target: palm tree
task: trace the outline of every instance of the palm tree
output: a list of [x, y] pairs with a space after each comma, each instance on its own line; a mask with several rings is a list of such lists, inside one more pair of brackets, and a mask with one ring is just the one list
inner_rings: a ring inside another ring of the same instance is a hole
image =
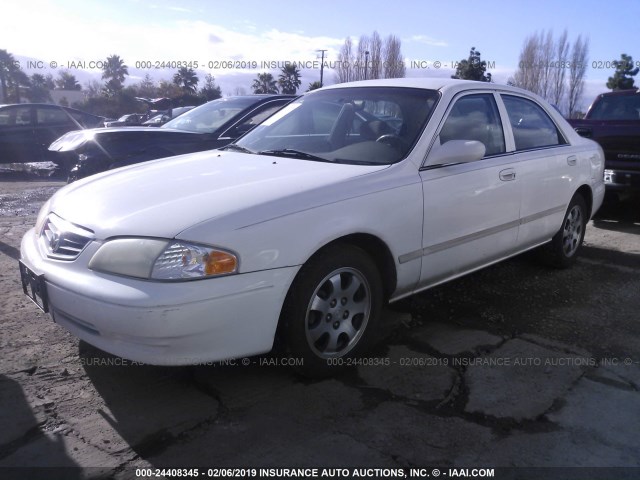
[[174, 74], [173, 80], [174, 84], [180, 87], [185, 94], [195, 94], [197, 90], [197, 85], [199, 80], [195, 72], [192, 68], [181, 67], [175, 75]]
[[288, 64], [281, 69], [281, 74], [278, 81], [280, 89], [283, 94], [296, 94], [298, 88], [301, 84], [300, 76], [300, 72], [297, 68], [295, 64]]
[[78, 82], [75, 76], [68, 71], [59, 71], [59, 77], [55, 81], [56, 88], [60, 90], [81, 90], [81, 86]]
[[322, 87], [322, 85], [320, 81], [315, 81], [311, 83], [310, 83], [308, 88], [307, 91], [307, 92], [318, 89]]
[[11, 54], [9, 54], [7, 50], [0, 50], [0, 103], [6, 103], [8, 78], [10, 70], [15, 64], [15, 60]]
[[28, 85], [28, 79], [13, 56], [6, 50], [0, 50], [0, 90], [2, 94], [0, 98], [0, 103], [7, 103], [11, 97], [10, 90], [13, 89], [14, 93], [12, 100], [19, 103], [19, 84], [25, 84], [25, 77]]
[[255, 94], [267, 94], [278, 93], [276, 81], [270, 73], [265, 72], [257, 75], [257, 79], [253, 81], [252, 88]]
[[102, 80], [107, 80], [105, 86], [105, 91], [109, 94], [114, 94], [122, 89], [125, 80], [125, 76], [128, 75], [128, 67], [125, 65], [123, 60], [117, 55], [110, 55], [106, 60], [103, 66]]

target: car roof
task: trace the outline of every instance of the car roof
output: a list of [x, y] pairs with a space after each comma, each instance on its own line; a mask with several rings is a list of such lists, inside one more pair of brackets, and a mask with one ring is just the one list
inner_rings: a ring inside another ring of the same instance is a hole
[[631, 89], [619, 90], [612, 91], [610, 92], [606, 92], [599, 94], [600, 97], [607, 96], [625, 96], [629, 95], [629, 96], [638, 94], [639, 96], [640, 94], [640, 90], [637, 90], [639, 89], [635, 87]]
[[72, 109], [73, 111], [73, 108], [69, 107], [65, 107], [60, 105], [48, 103], [31, 103], [27, 102], [25, 103], [10, 104], [0, 105], [0, 106], [4, 107], [9, 106], [40, 106], [58, 108], [68, 109]]
[[324, 89], [384, 86], [389, 87], [417, 88], [456, 93], [462, 91], [477, 89], [484, 89], [506, 91], [520, 94], [525, 93], [531, 96], [535, 96], [530, 92], [516, 87], [488, 82], [432, 77], [424, 77], [420, 78], [402, 78], [386, 79], [366, 80], [332, 85], [322, 88]]
[[284, 99], [288, 100], [292, 100], [298, 97], [297, 95], [266, 94], [257, 94], [255, 95], [231, 96], [218, 98], [205, 103], [194, 108], [200, 108], [213, 103], [228, 103], [237, 107], [246, 108], [251, 108], [264, 103], [274, 100]]
[[11, 107], [39, 107], [56, 108], [79, 113], [96, 117], [100, 117], [102, 116], [82, 111], [75, 108], [55, 104], [47, 103], [19, 103], [17, 104], [8, 104], [0, 105], [0, 108]]
[[298, 96], [299, 95], [287, 94], [251, 94], [247, 95], [243, 95], [235, 96], [223, 97], [226, 98], [238, 98], [243, 97], [264, 98], [294, 98]]
[[221, 97], [210, 101], [210, 102], [219, 101], [250, 100], [257, 102], [261, 100], [284, 99], [293, 99], [298, 97], [300, 95], [276, 94], [251, 94], [249, 95], [229, 96], [225, 97]]

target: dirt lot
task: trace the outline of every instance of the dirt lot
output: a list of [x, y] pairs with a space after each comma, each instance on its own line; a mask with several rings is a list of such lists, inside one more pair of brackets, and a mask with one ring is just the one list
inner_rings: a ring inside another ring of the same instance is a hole
[[[198, 468], [200, 478], [236, 472], [247, 477], [280, 472], [260, 472], [259, 468], [320, 469], [303, 472], [306, 477], [342, 477], [359, 473], [375, 479], [402, 476], [417, 478], [461, 476], [465, 469], [496, 468], [495, 478], [640, 478], [640, 201], [636, 199], [606, 206], [588, 228], [583, 256], [574, 268], [562, 272], [538, 266], [532, 255], [524, 255], [393, 305], [386, 315], [385, 340], [367, 361], [323, 382], [300, 379], [279, 358], [268, 356], [238, 360], [236, 364], [169, 368], [135, 365], [79, 342], [33, 306], [22, 294], [17, 266], [20, 238], [33, 225], [39, 206], [63, 183], [15, 178], [0, 185], [0, 478], [152, 478], [135, 469]], [[227, 473], [223, 468], [259, 469]], [[186, 477], [193, 469], [170, 473]], [[323, 472], [324, 468], [349, 469]]]

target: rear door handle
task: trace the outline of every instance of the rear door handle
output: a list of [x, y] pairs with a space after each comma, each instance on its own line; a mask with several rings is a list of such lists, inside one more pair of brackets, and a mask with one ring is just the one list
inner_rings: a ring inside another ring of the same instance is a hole
[[577, 157], [574, 155], [567, 157], [567, 161], [568, 165], [573, 166], [577, 164]]
[[512, 168], [511, 168], [500, 171], [499, 178], [503, 181], [511, 181], [515, 180], [516, 176], [516, 171]]

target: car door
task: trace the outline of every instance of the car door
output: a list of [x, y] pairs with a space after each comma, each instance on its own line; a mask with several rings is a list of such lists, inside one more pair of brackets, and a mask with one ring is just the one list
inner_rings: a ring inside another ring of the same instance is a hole
[[517, 165], [518, 174], [522, 190], [522, 200], [518, 241], [520, 249], [528, 248], [546, 241], [554, 235], [560, 226], [571, 196], [571, 183], [575, 176], [578, 159], [549, 114], [534, 100], [519, 95], [502, 93], [500, 97], [504, 105], [506, 130], [508, 136], [513, 136], [513, 155]]
[[[455, 98], [438, 130], [434, 143], [420, 171], [423, 188], [424, 209], [421, 287], [430, 286], [501, 259], [515, 251], [518, 229], [521, 187], [513, 157], [507, 154], [504, 132], [495, 95], [490, 92], [461, 95]], [[485, 154], [483, 158], [468, 163], [434, 164], [434, 150], [452, 140], [473, 140], [481, 142], [485, 147]]]
[[39, 153], [34, 140], [34, 125], [33, 110], [30, 105], [13, 105], [0, 108], [0, 163], [19, 163], [39, 161]]

